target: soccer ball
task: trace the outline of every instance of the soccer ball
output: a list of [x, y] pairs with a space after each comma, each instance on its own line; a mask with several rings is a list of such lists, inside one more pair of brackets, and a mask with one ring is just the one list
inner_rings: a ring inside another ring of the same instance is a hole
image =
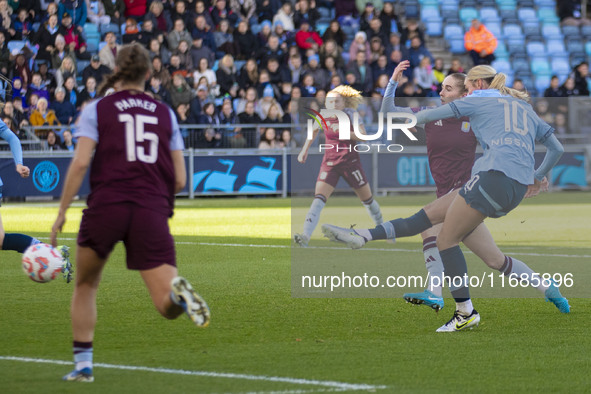
[[63, 266], [63, 260], [60, 252], [55, 248], [50, 245], [41, 243], [30, 246], [24, 253], [22, 260], [22, 266], [24, 271], [29, 278], [36, 282], [43, 283], [48, 282], [54, 279], [62, 272]]

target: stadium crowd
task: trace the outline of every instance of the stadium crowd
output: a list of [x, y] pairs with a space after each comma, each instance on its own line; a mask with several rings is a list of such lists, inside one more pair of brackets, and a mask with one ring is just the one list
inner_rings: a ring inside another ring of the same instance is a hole
[[[425, 44], [425, 33], [419, 21], [397, 14], [404, 9], [389, 0], [298, 0], [294, 1], [264, 0], [62, 0], [58, 3], [41, 0], [0, 0], [0, 72], [12, 81], [12, 97], [5, 97], [2, 119], [23, 139], [26, 126], [73, 125], [81, 108], [90, 100], [99, 97], [100, 82], [113, 70], [115, 57], [122, 44], [139, 42], [149, 49], [154, 72], [146, 84], [147, 91], [173, 107], [181, 126], [197, 124], [211, 126], [205, 129], [184, 129], [186, 146], [196, 148], [274, 148], [296, 146], [287, 126], [304, 112], [297, 103], [300, 98], [311, 98], [321, 104], [327, 91], [341, 84], [350, 85], [377, 101], [381, 99], [394, 68], [406, 58], [411, 64], [397, 93], [398, 97], [437, 97], [444, 76], [467, 69], [460, 58], [452, 59], [450, 68], [445, 69], [443, 59], [433, 57]], [[588, 96], [591, 80], [587, 63], [580, 63], [561, 87], [555, 77], [544, 95], [548, 97]], [[493, 40], [479, 21], [475, 21], [466, 36], [466, 49], [478, 63], [490, 63], [494, 53]], [[50, 127], [37, 131], [49, 149], [73, 149], [71, 133], [48, 133]], [[564, 128], [565, 108], [547, 103], [538, 106], [548, 112], [548, 121]], [[360, 109], [371, 122], [380, 105]], [[265, 124], [260, 128], [237, 128], [234, 124]], [[486, 35], [487, 43], [480, 45], [478, 35]], [[9, 90], [6, 82], [2, 87], [5, 95]], [[519, 88], [520, 80], [516, 79], [513, 86]]]

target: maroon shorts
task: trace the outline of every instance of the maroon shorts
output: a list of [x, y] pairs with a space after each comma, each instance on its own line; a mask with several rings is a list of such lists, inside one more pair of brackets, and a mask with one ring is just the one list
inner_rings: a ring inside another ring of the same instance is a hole
[[336, 187], [340, 177], [343, 177], [350, 187], [357, 190], [368, 183], [366, 175], [359, 159], [354, 159], [354, 160], [343, 162], [333, 166], [329, 165], [330, 162], [322, 162], [317, 180], [324, 182], [334, 187]]
[[437, 185], [436, 194], [437, 198], [438, 198], [451, 192], [456, 189], [458, 189], [462, 187], [470, 178], [469, 175], [468, 177], [464, 179], [464, 178], [458, 180], [452, 183], [451, 182], [447, 184], [443, 185]]
[[149, 209], [130, 203], [120, 203], [84, 210], [77, 241], [78, 245], [91, 248], [103, 259], [107, 258], [118, 241], [123, 241], [126, 249], [128, 269], [137, 270], [146, 270], [165, 264], [176, 266], [176, 258], [174, 242], [169, 230], [167, 216]]

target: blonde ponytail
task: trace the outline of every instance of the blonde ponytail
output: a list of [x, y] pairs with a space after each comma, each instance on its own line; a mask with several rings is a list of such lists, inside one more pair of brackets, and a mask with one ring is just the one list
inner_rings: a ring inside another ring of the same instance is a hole
[[503, 73], [497, 73], [493, 67], [486, 65], [474, 66], [468, 73], [467, 80], [474, 81], [481, 79], [489, 84], [489, 89], [496, 89], [502, 94], [511, 96], [525, 101], [529, 101], [529, 93], [519, 91], [506, 86], [506, 75]]

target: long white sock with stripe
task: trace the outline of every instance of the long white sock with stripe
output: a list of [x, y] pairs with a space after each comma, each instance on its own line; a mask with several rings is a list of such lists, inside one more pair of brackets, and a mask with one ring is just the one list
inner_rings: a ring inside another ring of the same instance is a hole
[[303, 231], [303, 235], [309, 239], [317, 226], [319, 220], [320, 214], [326, 203], [326, 198], [322, 195], [318, 194], [315, 197], [307, 214], [305, 219]]

